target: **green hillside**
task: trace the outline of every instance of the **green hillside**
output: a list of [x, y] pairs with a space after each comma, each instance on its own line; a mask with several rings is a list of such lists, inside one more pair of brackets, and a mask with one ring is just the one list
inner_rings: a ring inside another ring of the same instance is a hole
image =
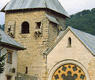
[[67, 26], [71, 26], [77, 29], [90, 33], [94, 35], [95, 35], [95, 8], [91, 9], [93, 10], [85, 10], [81, 12], [77, 13], [73, 15], [72, 14], [70, 19], [67, 19], [66, 24]]

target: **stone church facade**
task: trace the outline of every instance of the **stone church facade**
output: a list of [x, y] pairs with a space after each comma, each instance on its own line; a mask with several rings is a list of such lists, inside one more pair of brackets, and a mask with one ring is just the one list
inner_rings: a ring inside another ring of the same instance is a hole
[[[65, 34], [66, 31], [64, 30], [66, 29], [65, 25], [65, 21], [69, 16], [67, 13], [58, 1], [59, 0], [15, 0], [11, 0], [2, 10], [4, 13], [5, 11], [5, 32], [12, 37], [17, 41], [21, 43], [26, 49], [26, 50], [18, 52], [17, 72], [17, 76], [16, 79], [19, 80], [30, 80], [34, 79], [45, 80], [55, 80], [59, 79], [66, 80], [94, 80], [94, 57], [91, 52], [90, 50], [89, 50], [83, 45], [81, 40], [77, 39], [75, 35], [71, 32], [73, 31], [69, 31]], [[64, 34], [65, 36], [64, 37], [60, 36], [61, 32], [63, 36]], [[71, 44], [71, 40], [73, 40], [72, 46]], [[69, 39], [69, 43], [68, 41], [68, 37], [70, 37]]]
[[[66, 80], [94, 80], [95, 78], [95, 62], [94, 64], [95, 60], [95, 52], [92, 50], [90, 49], [93, 48], [89, 45], [91, 44], [95, 44], [92, 42], [95, 42], [91, 40], [95, 40], [95, 36], [93, 36], [87, 33], [74, 29], [70, 27], [66, 29], [63, 33], [60, 38], [58, 38], [56, 46], [53, 47], [50, 51], [46, 52], [47, 56], [47, 64], [48, 76], [48, 80], [53, 80], [57, 79], [58, 80], [63, 80], [61, 79]], [[71, 43], [70, 41], [69, 39], [71, 39]], [[94, 47], [95, 47], [94, 45], [92, 46]], [[89, 43], [86, 43], [87, 42]]]

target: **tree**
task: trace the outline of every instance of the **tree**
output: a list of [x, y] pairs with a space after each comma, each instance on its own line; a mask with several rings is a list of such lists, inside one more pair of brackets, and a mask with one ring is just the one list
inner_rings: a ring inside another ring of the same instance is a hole
[[75, 14], [71, 15], [71, 18], [66, 20], [66, 26], [70, 26], [83, 31], [91, 34], [95, 35], [95, 8], [94, 8], [90, 10], [84, 10]]
[[4, 64], [5, 66], [4, 62], [5, 58], [6, 55], [2, 55], [4, 56], [0, 56], [0, 74], [3, 73], [4, 69]]
[[[0, 74], [3, 73], [4, 69], [5, 58], [6, 54], [1, 56], [1, 50], [4, 48], [0, 49]], [[0, 33], [0, 43], [2, 39], [2, 35]]]
[[94, 7], [91, 11], [94, 15], [95, 13], [95, 9]]

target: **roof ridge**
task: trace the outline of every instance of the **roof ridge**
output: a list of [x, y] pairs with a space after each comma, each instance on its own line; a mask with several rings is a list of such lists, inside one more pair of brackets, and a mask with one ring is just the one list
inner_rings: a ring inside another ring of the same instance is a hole
[[[28, 9], [40, 8], [44, 8], [42, 9], [47, 8], [55, 12], [63, 15], [67, 17], [70, 17], [61, 4], [58, 0], [36, 0], [32, 1], [34, 0], [30, 0], [26, 1], [28, 0], [23, 0], [24, 1], [22, 4], [22, 0], [11, 0], [8, 4], [9, 5], [5, 6], [4, 10], [3, 8], [4, 11], [15, 10]], [[43, 3], [43, 1], [44, 1], [44, 2]], [[18, 3], [19, 3], [19, 4], [18, 5]], [[25, 3], [25, 4], [24, 5], [24, 3]]]
[[74, 29], [81, 32], [89, 35], [95, 37], [95, 35], [94, 35], [90, 33], [88, 33], [84, 31], [74, 28], [70, 26], [69, 27], [70, 29]]

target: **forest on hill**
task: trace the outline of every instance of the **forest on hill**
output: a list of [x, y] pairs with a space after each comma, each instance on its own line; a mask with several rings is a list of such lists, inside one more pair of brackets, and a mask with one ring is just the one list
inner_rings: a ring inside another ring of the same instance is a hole
[[84, 10], [73, 15], [71, 15], [70, 19], [68, 19], [66, 20], [66, 24], [67, 26], [71, 26], [72, 27], [83, 31], [91, 34], [95, 35], [95, 8], [94, 8], [90, 10]]

